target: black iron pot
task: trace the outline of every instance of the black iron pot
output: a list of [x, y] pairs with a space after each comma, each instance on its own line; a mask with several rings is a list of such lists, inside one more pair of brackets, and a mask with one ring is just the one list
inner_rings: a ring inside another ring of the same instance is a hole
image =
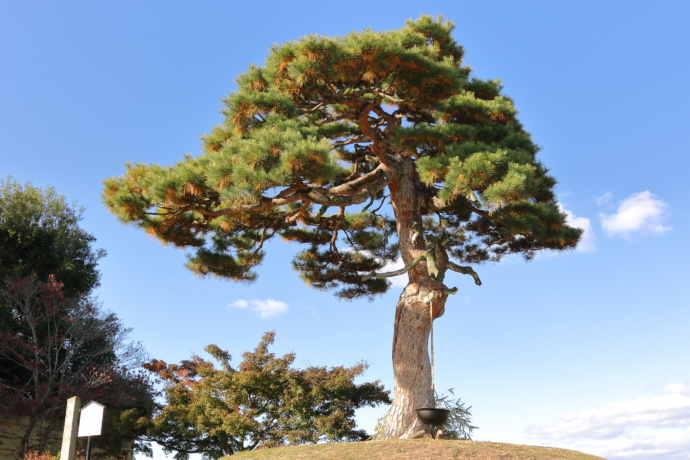
[[441, 425], [447, 421], [450, 413], [450, 410], [438, 408], [420, 408], [415, 410], [418, 418], [423, 424], [432, 425]]

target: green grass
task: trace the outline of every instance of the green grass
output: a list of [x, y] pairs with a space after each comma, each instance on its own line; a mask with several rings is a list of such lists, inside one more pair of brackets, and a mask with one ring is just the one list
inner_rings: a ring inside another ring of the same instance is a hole
[[225, 459], [236, 460], [281, 460], [285, 459], [334, 460], [376, 460], [380, 459], [405, 460], [457, 459], [496, 460], [603, 460], [599, 457], [569, 450], [546, 447], [506, 444], [488, 442], [418, 439], [416, 440], [387, 440], [295, 446], [259, 450], [241, 453]]

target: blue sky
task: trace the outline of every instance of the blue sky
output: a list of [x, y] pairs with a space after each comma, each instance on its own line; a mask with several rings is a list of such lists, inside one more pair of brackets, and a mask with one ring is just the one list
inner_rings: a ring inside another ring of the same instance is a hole
[[[339, 302], [329, 293], [310, 290], [289, 267], [296, 245], [271, 244], [257, 283], [250, 285], [195, 278], [183, 268], [184, 252], [159, 245], [142, 232], [119, 224], [100, 202], [101, 181], [123, 173], [125, 161], [171, 164], [187, 153], [199, 153], [200, 137], [221, 121], [221, 99], [234, 89], [234, 78], [252, 63], [262, 64], [271, 45], [310, 34], [339, 35], [369, 27], [379, 30], [400, 28], [406, 18], [441, 14], [456, 23], [455, 38], [466, 47], [465, 61], [479, 78], [502, 78], [506, 93], [514, 99], [522, 122], [542, 149], [540, 158], [559, 181], [556, 193], [575, 224], [587, 230], [579, 250], [565, 254], [541, 256], [529, 263], [516, 259], [477, 268], [484, 284], [477, 288], [467, 276], [448, 280], [460, 289], [435, 325], [436, 388], [453, 388], [473, 409], [477, 440], [555, 446], [580, 450], [612, 459], [690, 459], [690, 323], [688, 269], [690, 219], [687, 212], [690, 109], [690, 39], [687, 31], [690, 3], [679, 1], [481, 2], [471, 1], [362, 1], [146, 2], [120, 0], [116, 2], [3, 2], [0, 18], [0, 174], [41, 187], [50, 186], [85, 208], [83, 225], [109, 254], [101, 263], [100, 300], [130, 327], [152, 357], [176, 363], [213, 342], [237, 356], [256, 345], [265, 331], [276, 330], [275, 353], [296, 352], [298, 365], [350, 365], [364, 359], [371, 365], [364, 378], [393, 386], [390, 356], [394, 309], [401, 287], [374, 301]], [[360, 411], [358, 422], [370, 431], [385, 408]]]

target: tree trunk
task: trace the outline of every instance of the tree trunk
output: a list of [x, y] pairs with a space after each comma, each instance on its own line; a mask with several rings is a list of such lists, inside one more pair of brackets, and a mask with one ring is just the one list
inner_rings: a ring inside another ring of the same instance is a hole
[[[433, 428], [418, 421], [415, 409], [423, 407], [435, 407], [434, 393], [432, 387], [432, 373], [428, 347], [431, 324], [429, 308], [433, 308], [434, 318], [441, 316], [444, 310], [447, 289], [443, 283], [430, 278], [426, 265], [423, 260], [408, 272], [409, 282], [400, 297], [396, 310], [393, 345], [394, 391], [393, 403], [384, 423], [382, 434], [382, 438], [406, 438], [421, 430], [428, 432]], [[418, 198], [418, 186], [413, 162], [409, 159], [403, 159], [397, 169], [397, 173], [389, 185], [391, 192], [391, 202], [394, 210], [401, 253], [404, 264], [412, 261], [426, 249], [423, 235], [422, 212]], [[433, 302], [428, 302], [429, 295], [435, 295]], [[441, 270], [446, 271], [442, 260]]]
[[393, 364], [395, 381], [393, 402], [385, 422], [382, 434], [382, 438], [393, 438], [408, 437], [420, 430], [428, 431], [428, 427], [417, 420], [415, 409], [422, 407], [433, 407], [434, 397], [431, 388], [431, 372], [428, 351], [428, 341], [430, 326], [428, 311], [417, 299], [416, 286], [410, 284], [405, 288], [397, 304], [393, 348]]
[[30, 445], [30, 442], [37, 424], [38, 420], [38, 416], [32, 412], [32, 413], [29, 417], [28, 423], [20, 440], [17, 450], [17, 459], [23, 459], [27, 452]]
[[[429, 280], [421, 286], [410, 283], [402, 293], [397, 305], [396, 312], [393, 347], [394, 395], [393, 402], [386, 418], [382, 432], [382, 438], [406, 438], [421, 430], [431, 432], [432, 427], [418, 421], [415, 409], [425, 407], [435, 407], [434, 392], [432, 388], [432, 372], [428, 345], [431, 326], [429, 306], [423, 299], [433, 292], [439, 293], [439, 284]], [[442, 315], [447, 295], [442, 294], [433, 301], [434, 318]]]

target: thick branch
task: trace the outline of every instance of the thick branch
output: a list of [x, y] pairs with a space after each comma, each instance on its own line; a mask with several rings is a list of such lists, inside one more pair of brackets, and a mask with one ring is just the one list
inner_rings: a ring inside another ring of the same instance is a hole
[[341, 206], [333, 231], [333, 234], [330, 243], [331, 248], [334, 252], [338, 252], [336, 244], [338, 233], [344, 219], [345, 213], [345, 206]]
[[291, 223], [296, 221], [301, 217], [303, 216], [305, 212], [309, 209], [310, 203], [306, 202], [295, 211], [290, 216], [286, 218], [286, 223]]
[[333, 143], [334, 148], [342, 147], [348, 145], [362, 143], [362, 144], [371, 142], [368, 136], [361, 135], [353, 135], [341, 141], [337, 141]]
[[309, 187], [302, 185], [289, 187], [272, 198], [260, 197], [258, 203], [218, 210], [200, 209], [193, 209], [202, 214], [213, 218], [245, 212], [259, 212], [286, 205], [301, 200], [326, 206], [347, 206], [362, 203], [385, 188], [388, 183], [391, 171], [383, 165], [379, 165], [376, 169], [354, 180], [329, 189], [317, 187]]
[[471, 267], [467, 266], [461, 266], [456, 264], [451, 261], [448, 261], [448, 267], [452, 270], [459, 273], [470, 275], [474, 278], [476, 285], [480, 286], [482, 283], [479, 277], [475, 271]]
[[386, 99], [394, 103], [398, 104], [408, 102], [408, 101], [394, 97], [391, 93], [390, 95], [389, 92], [383, 91], [376, 89], [375, 94], [384, 99]]
[[372, 141], [372, 153], [378, 158], [381, 163], [388, 163], [389, 161], [383, 154], [381, 147], [383, 140], [378, 132], [369, 125], [369, 112], [374, 109], [375, 105], [374, 103], [364, 104], [359, 114], [358, 122], [361, 132]]
[[396, 276], [404, 274], [408, 272], [428, 255], [431, 251], [424, 251], [401, 269], [389, 272], [381, 273], [371, 273], [362, 277], [364, 281], [374, 278], [384, 278]]
[[381, 107], [377, 104], [372, 110], [384, 120], [386, 121], [389, 126], [394, 125], [399, 125], [400, 121], [393, 115], [387, 112]]
[[201, 214], [213, 217], [217, 217], [244, 212], [258, 212], [271, 209], [272, 208], [286, 205], [306, 198], [306, 194], [304, 190], [296, 190], [291, 195], [283, 197], [276, 196], [275, 198], [260, 197], [259, 202], [255, 204], [239, 206], [240, 207], [228, 208], [214, 211], [203, 209], [197, 209]]
[[[452, 210], [453, 206], [452, 204], [447, 204], [443, 203], [441, 199], [434, 195], [429, 195], [426, 200], [426, 204], [429, 209], [434, 212], [446, 212]], [[469, 201], [465, 199], [463, 205], [468, 207], [471, 211], [483, 217], [489, 218], [492, 215], [487, 211], [482, 210], [472, 205]]]
[[364, 189], [369, 189], [370, 195], [374, 195], [383, 189], [388, 183], [391, 173], [391, 169], [380, 163], [375, 169], [354, 180], [350, 181], [329, 189], [325, 189], [325, 193], [332, 195], [345, 195], [358, 192]]

